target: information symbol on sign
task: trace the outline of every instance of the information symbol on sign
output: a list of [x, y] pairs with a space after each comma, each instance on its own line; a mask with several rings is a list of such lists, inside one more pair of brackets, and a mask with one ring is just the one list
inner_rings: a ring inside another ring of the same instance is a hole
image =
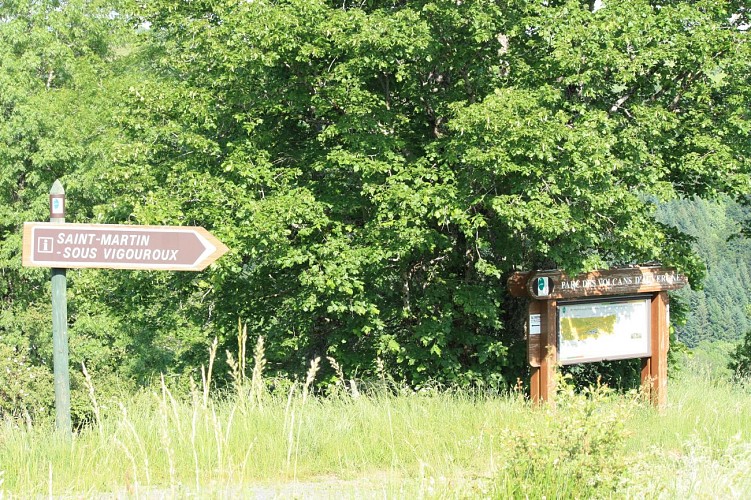
[[38, 253], [53, 253], [53, 245], [54, 241], [53, 238], [43, 237], [38, 239], [38, 245], [37, 249]]

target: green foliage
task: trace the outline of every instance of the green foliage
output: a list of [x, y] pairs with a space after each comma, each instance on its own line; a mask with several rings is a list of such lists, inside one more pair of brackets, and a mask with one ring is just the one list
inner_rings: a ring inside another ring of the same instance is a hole
[[[623, 2], [591, 13], [587, 1], [539, 4], [480, 2], [369, 2], [361, 8], [295, 0], [245, 3], [154, 3], [139, 14], [152, 25], [145, 32], [141, 66], [149, 78], [123, 89], [124, 112], [117, 120], [125, 136], [120, 155], [99, 186], [114, 202], [97, 208], [97, 215], [112, 222], [125, 215], [141, 223], [199, 224], [213, 229], [233, 251], [205, 277], [127, 278], [123, 290], [145, 293], [154, 300], [170, 289], [181, 306], [183, 332], [200, 325], [194, 340], [215, 332], [223, 339], [238, 316], [248, 319], [252, 333], [269, 338], [271, 368], [302, 373], [305, 359], [326, 353], [363, 374], [374, 373], [374, 358], [382, 358], [391, 372], [418, 385], [431, 378], [462, 384], [515, 379], [520, 366], [508, 366], [516, 339], [504, 327], [504, 278], [512, 269], [554, 265], [574, 271], [609, 265], [660, 260], [700, 278], [701, 270], [684, 235], [656, 221], [644, 195], [667, 199], [680, 195], [738, 194], [747, 187], [748, 151], [741, 100], [747, 95], [747, 34], [729, 25], [732, 5], [675, 3], [657, 8], [646, 2]], [[136, 321], [154, 335], [155, 317], [134, 303]], [[175, 369], [185, 353], [155, 365]]]
[[231, 342], [238, 317], [248, 322], [251, 337], [267, 338], [269, 371], [305, 374], [306, 360], [331, 354], [349, 371], [368, 377], [377, 373], [377, 358], [395, 378], [419, 386], [429, 383], [498, 386], [516, 379], [525, 366], [519, 332], [511, 330], [513, 305], [505, 293], [505, 278], [514, 270], [559, 267], [574, 272], [603, 266], [660, 261], [700, 279], [703, 271], [686, 235], [657, 219], [650, 199], [747, 194], [749, 178], [749, 33], [738, 29], [748, 15], [733, 2], [621, 2], [593, 12], [588, 1], [370, 1], [353, 4], [321, 0], [197, 1], [158, 0], [141, 4], [79, 1], [17, 2], [0, 6], [0, 216], [0, 255], [8, 280], [1, 285], [3, 337], [25, 348], [24, 322], [44, 301], [46, 273], [19, 267], [21, 222], [46, 218], [47, 187], [59, 176], [68, 189], [69, 220], [117, 223], [200, 225], [214, 232], [232, 251], [201, 274], [89, 271], [71, 274], [72, 359], [110, 368], [110, 374], [146, 384], [162, 372], [184, 381], [195, 376], [210, 338], [218, 337], [222, 350]]
[[709, 380], [719, 383], [725, 383], [732, 379], [733, 373], [728, 367], [733, 357], [733, 352], [737, 346], [735, 342], [719, 341], [706, 342], [706, 341], [691, 349], [684, 349], [676, 358], [675, 363], [677, 370], [687, 372], [706, 377]]
[[[52, 182], [59, 177], [67, 179], [69, 220], [89, 220], [91, 200], [97, 197], [88, 180], [108, 164], [108, 142], [113, 130], [108, 128], [112, 97], [105, 89], [118, 70], [113, 45], [126, 42], [123, 20], [114, 15], [115, 3], [100, 0], [22, 1], [0, 3], [0, 260], [3, 276], [0, 282], [0, 348], [8, 357], [0, 379], [7, 389], [0, 398], [0, 411], [15, 414], [27, 409], [32, 415], [40, 408], [50, 409], [53, 403], [51, 381], [52, 357], [49, 270], [21, 268], [21, 239], [23, 222], [46, 220], [48, 216], [47, 197]], [[117, 359], [111, 356], [110, 341], [118, 332], [112, 330], [113, 318], [96, 306], [98, 298], [75, 294], [78, 277], [86, 274], [69, 272], [72, 367], [97, 359], [96, 366], [117, 366]], [[85, 394], [77, 390], [75, 374], [73, 380], [75, 412]]]
[[38, 419], [46, 417], [50, 414], [51, 406], [54, 400], [52, 375], [48, 369], [35, 363], [27, 351], [19, 351], [18, 346], [10, 346], [5, 343], [0, 343], [0, 371], [2, 375], [3, 384], [0, 390], [0, 418], [14, 417], [21, 418], [25, 417]]
[[637, 389], [641, 382], [641, 359], [630, 359], [628, 360], [606, 361], [595, 363], [574, 364], [561, 367], [560, 371], [565, 376], [570, 377], [570, 381], [574, 386], [583, 388], [592, 387], [603, 384], [621, 391], [625, 391]]
[[748, 330], [741, 342], [737, 346], [733, 352], [731, 361], [728, 364], [728, 368], [733, 371], [736, 376], [741, 377], [751, 377], [751, 330]]
[[626, 436], [624, 423], [632, 409], [627, 402], [612, 404], [613, 391], [605, 386], [591, 387], [580, 394], [575, 392], [574, 386], [561, 379], [554, 410], [547, 408], [542, 428], [532, 429], [527, 428], [513, 433], [506, 440], [511, 446], [509, 459], [498, 475], [498, 489], [502, 497], [511, 498], [551, 497], [556, 498], [579, 498], [608, 497], [617, 491], [622, 476], [627, 467], [622, 451]]

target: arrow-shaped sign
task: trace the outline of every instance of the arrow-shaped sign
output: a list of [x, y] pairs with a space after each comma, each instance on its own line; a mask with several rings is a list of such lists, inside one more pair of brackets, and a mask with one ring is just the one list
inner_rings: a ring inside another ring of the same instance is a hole
[[33, 267], [72, 268], [99, 268], [122, 269], [200, 271], [229, 251], [227, 247], [202, 227], [89, 224], [43, 223], [28, 222], [24, 224], [23, 245], [23, 265]]

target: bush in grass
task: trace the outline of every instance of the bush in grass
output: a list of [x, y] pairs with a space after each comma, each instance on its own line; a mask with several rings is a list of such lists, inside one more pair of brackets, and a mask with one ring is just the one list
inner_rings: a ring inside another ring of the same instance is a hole
[[626, 435], [623, 423], [628, 415], [631, 405], [613, 397], [613, 391], [606, 386], [596, 386], [577, 393], [572, 385], [562, 379], [556, 401], [556, 407], [543, 409], [542, 419], [535, 431], [518, 431], [508, 433], [509, 458], [500, 471], [498, 479], [499, 494], [504, 497], [519, 498], [562, 498], [607, 496], [615, 491], [627, 466], [625, 458], [621, 451]]
[[751, 377], [751, 329], [745, 335], [743, 340], [736, 348], [732, 355], [732, 359], [728, 365], [738, 378], [747, 378]]
[[49, 370], [32, 362], [28, 350], [22, 347], [0, 343], [0, 398], [0, 417], [6, 416], [17, 417], [27, 416], [36, 418], [50, 415], [54, 404], [54, 394], [53, 377]]

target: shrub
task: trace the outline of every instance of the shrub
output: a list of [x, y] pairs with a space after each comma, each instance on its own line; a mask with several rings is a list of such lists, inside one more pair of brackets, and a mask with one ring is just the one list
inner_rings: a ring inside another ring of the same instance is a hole
[[50, 415], [54, 404], [54, 390], [52, 373], [45, 367], [31, 362], [28, 350], [22, 347], [0, 343], [0, 380], [4, 381], [0, 386], [0, 416], [24, 417], [41, 417]]
[[589, 498], [603, 496], [607, 497], [614, 493], [627, 466], [626, 461], [621, 449], [626, 437], [623, 423], [630, 412], [631, 404], [625, 404], [613, 397], [613, 391], [606, 386], [598, 385], [577, 393], [572, 385], [561, 379], [555, 407], [542, 409], [543, 417], [537, 432], [521, 431], [510, 433], [505, 441], [511, 445], [510, 457], [500, 471], [498, 478], [499, 495], [512, 498]]
[[728, 366], [734, 373], [738, 377], [751, 377], [751, 329], [745, 335], [743, 340], [737, 347], [733, 353], [732, 358]]

